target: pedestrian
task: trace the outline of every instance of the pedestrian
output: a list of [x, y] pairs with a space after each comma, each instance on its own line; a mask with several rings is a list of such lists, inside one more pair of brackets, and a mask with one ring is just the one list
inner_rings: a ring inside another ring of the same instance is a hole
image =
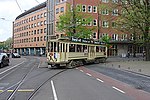
[[143, 51], [143, 59], [145, 56], [145, 51]]
[[127, 55], [128, 59], [130, 56], [130, 52], [128, 50]]

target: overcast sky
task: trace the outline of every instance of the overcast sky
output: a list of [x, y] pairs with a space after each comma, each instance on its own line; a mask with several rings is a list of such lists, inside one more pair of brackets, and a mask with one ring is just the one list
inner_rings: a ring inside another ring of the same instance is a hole
[[[12, 23], [18, 15], [19, 15], [24, 12], [24, 10], [27, 10], [47, 0], [0, 0], [0, 41], [5, 41], [7, 38], [12, 37]], [[18, 3], [20, 7], [20, 8], [18, 7], [17, 3], [18, 1]], [[21, 8], [21, 10], [19, 9]], [[22, 10], [22, 12], [20, 11]]]

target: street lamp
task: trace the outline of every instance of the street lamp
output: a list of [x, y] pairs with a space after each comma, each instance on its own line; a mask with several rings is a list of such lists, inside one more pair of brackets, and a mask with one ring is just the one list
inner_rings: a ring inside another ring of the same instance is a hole
[[10, 20], [6, 20], [8, 19], [1, 17], [3, 18], [0, 18], [1, 19], [5, 21], [12, 21]]

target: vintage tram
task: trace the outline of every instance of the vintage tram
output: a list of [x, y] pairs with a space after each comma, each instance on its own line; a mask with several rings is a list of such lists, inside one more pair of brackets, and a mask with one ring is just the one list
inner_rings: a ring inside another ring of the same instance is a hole
[[48, 41], [48, 49], [47, 58], [48, 68], [57, 68], [62, 67], [71, 68], [84, 65], [84, 64], [89, 63], [96, 63], [105, 62], [107, 58], [107, 46], [102, 42], [96, 41], [89, 39], [85, 39], [77, 38], [71, 37], [73, 38], [65, 38], [53, 39]]

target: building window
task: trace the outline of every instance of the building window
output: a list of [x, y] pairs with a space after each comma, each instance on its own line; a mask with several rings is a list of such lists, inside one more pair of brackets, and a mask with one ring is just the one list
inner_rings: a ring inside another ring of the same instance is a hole
[[77, 11], [80, 12], [81, 12], [81, 5], [78, 5], [77, 3]]
[[43, 18], [43, 14], [42, 12], [40, 17]]
[[45, 27], [44, 29], [44, 33], [46, 33], [47, 29]]
[[126, 40], [127, 40], [127, 34], [122, 34], [122, 38], [121, 41]]
[[82, 5], [82, 12], [86, 12], [86, 5]]
[[93, 33], [93, 38], [96, 38], [96, 32]]
[[60, 11], [63, 12], [64, 12], [64, 7], [61, 7]]
[[37, 37], [37, 41], [39, 41], [39, 37]]
[[103, 9], [102, 11], [102, 15], [109, 15], [109, 13], [108, 9]]
[[112, 14], [114, 16], [118, 16], [118, 9], [113, 9]]
[[34, 42], [36, 42], [36, 37], [34, 37]]
[[43, 29], [41, 29], [40, 31], [41, 35], [43, 33]]
[[46, 41], [46, 36], [44, 36], [44, 41]]
[[32, 24], [31, 27], [32, 28], [35, 26]]
[[118, 0], [112, 0], [112, 3], [118, 3]]
[[103, 21], [102, 23], [102, 27], [107, 28], [109, 27], [109, 22], [107, 21]]
[[92, 6], [88, 6], [88, 12], [91, 13], [92, 11]]
[[96, 13], [97, 13], [97, 6], [93, 6], [93, 12]]
[[112, 40], [118, 40], [118, 34], [112, 34]]
[[36, 27], [36, 23], [34, 23], [34, 27]]
[[42, 22], [41, 20], [40, 25], [43, 26], [43, 21]]
[[85, 21], [86, 23], [86, 19], [82, 19], [82, 26], [86, 26]]
[[60, 13], [59, 12], [59, 8], [56, 9], [56, 14]]
[[40, 17], [40, 15], [37, 15], [37, 19], [41, 18]]
[[34, 20], [36, 20], [36, 16], [34, 16]]
[[95, 18], [93, 21], [93, 26], [97, 26], [97, 20]]
[[117, 28], [117, 26], [116, 22], [112, 22], [112, 28]]
[[34, 17], [32, 17], [31, 21], [35, 20], [34, 19]]
[[40, 22], [39, 23], [38, 21], [37, 26], [40, 26]]
[[37, 34], [39, 34], [39, 28], [37, 31]]
[[40, 40], [41, 41], [43, 41], [43, 37], [41, 35]]
[[45, 13], [44, 11], [44, 17], [48, 16], [47, 15], [46, 11]]
[[90, 22], [86, 25], [88, 26], [92, 26], [92, 22]]
[[47, 23], [46, 19], [44, 22], [44, 25], [48, 24]]
[[108, 3], [110, 1], [108, 0], [102, 0], [103, 3]]
[[36, 30], [34, 30], [34, 34], [36, 34]]

